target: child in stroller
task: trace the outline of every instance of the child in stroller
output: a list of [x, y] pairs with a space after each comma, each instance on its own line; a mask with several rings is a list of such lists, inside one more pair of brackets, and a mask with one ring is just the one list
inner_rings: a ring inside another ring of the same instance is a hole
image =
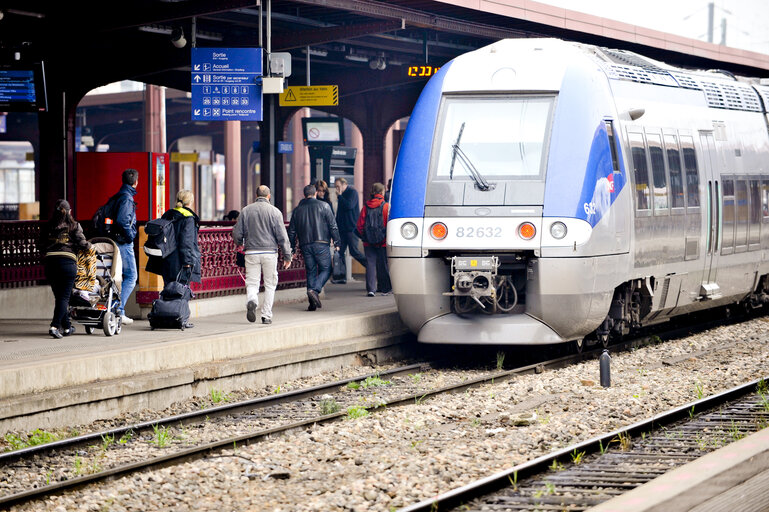
[[112, 239], [99, 237], [89, 240], [91, 244], [91, 249], [82, 252], [78, 258], [78, 269], [74, 288], [70, 303], [70, 314], [72, 319], [85, 326], [86, 333], [91, 334], [96, 327], [101, 327], [106, 336], [111, 336], [120, 333], [122, 326], [121, 316], [118, 311], [120, 306], [120, 285], [122, 281], [122, 264], [118, 247]]

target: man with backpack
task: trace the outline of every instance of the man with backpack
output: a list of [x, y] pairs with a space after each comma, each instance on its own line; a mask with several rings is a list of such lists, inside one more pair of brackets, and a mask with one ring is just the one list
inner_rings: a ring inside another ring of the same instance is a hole
[[386, 228], [389, 212], [389, 203], [385, 202], [383, 195], [386, 187], [381, 183], [373, 183], [369, 199], [360, 213], [357, 224], [357, 231], [364, 243], [364, 250], [366, 258], [366, 285], [368, 297], [374, 297], [377, 290], [383, 295], [392, 294], [392, 288], [387, 261], [386, 248]]
[[[122, 186], [117, 193], [109, 199], [107, 205], [112, 223], [108, 236], [116, 242], [121, 256], [122, 264], [122, 281], [120, 297], [121, 301], [120, 312], [123, 324], [132, 324], [133, 320], [125, 315], [125, 306], [134, 288], [137, 278], [137, 266], [134, 251], [134, 240], [137, 234], [136, 217], [136, 203], [133, 199], [137, 192], [136, 188], [138, 184], [139, 172], [135, 169], [128, 168], [122, 172]], [[104, 227], [96, 224], [97, 232], [103, 233]]]

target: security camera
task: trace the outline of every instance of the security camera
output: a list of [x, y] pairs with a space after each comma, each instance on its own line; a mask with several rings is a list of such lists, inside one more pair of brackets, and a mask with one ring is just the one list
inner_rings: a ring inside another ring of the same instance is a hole
[[187, 42], [184, 36], [183, 28], [177, 27], [173, 29], [171, 36], [171, 41], [173, 45], [177, 48], [183, 48]]

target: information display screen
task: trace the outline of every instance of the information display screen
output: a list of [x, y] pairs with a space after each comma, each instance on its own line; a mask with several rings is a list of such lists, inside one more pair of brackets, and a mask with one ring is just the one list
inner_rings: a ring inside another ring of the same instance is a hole
[[340, 118], [303, 118], [302, 121], [304, 145], [344, 145], [344, 131], [343, 120]]
[[0, 64], [0, 110], [5, 111], [28, 112], [41, 112], [47, 110], [44, 70], [42, 62], [37, 63], [25, 64], [18, 63], [10, 64]]

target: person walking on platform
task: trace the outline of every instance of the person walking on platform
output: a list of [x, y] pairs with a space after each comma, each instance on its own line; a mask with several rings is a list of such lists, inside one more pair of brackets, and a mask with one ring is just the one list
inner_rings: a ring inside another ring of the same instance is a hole
[[122, 261], [122, 282], [120, 296], [121, 301], [120, 312], [124, 325], [133, 323], [133, 320], [125, 315], [125, 307], [135, 285], [138, 276], [136, 259], [134, 252], [134, 240], [137, 234], [136, 217], [136, 203], [134, 199], [139, 178], [139, 171], [129, 168], [122, 173], [122, 186], [114, 197], [113, 221], [112, 230], [110, 236], [118, 245]]
[[232, 236], [236, 244], [244, 246], [246, 275], [247, 301], [247, 318], [249, 322], [256, 322], [256, 310], [259, 304], [258, 295], [262, 274], [264, 278], [265, 291], [261, 308], [261, 320], [263, 324], [271, 324], [273, 316], [272, 309], [275, 292], [278, 282], [278, 247], [283, 250], [283, 269], [289, 268], [292, 260], [292, 253], [282, 214], [279, 209], [269, 203], [271, 195], [270, 190], [266, 185], [260, 185], [257, 189], [257, 200], [243, 208], [232, 231]]
[[382, 295], [388, 295], [393, 291], [389, 275], [386, 251], [386, 226], [389, 214], [389, 203], [385, 202], [383, 194], [385, 190], [383, 183], [374, 183], [371, 189], [370, 198], [361, 211], [357, 224], [357, 230], [364, 242], [364, 249], [367, 261], [366, 272], [366, 281], [367, 295], [371, 297], [375, 296], [375, 292], [379, 291]]
[[[331, 208], [332, 204], [329, 195], [329, 188], [327, 183], [323, 180], [319, 180], [314, 183], [316, 190], [316, 198], [327, 203]], [[332, 209], [333, 212], [333, 206]]]
[[358, 247], [359, 240], [355, 233], [356, 225], [359, 215], [359, 204], [358, 193], [353, 187], [349, 186], [346, 179], [341, 177], [335, 179], [334, 184], [337, 194], [337, 206], [336, 221], [341, 238], [340, 243], [340, 253], [344, 259], [346, 249], [349, 247], [350, 255], [354, 258], [364, 267], [366, 267], [366, 260], [364, 256], [360, 251]]
[[309, 302], [308, 310], [312, 311], [322, 307], [319, 295], [323, 287], [331, 275], [330, 243], [334, 242], [335, 250], [339, 250], [340, 234], [331, 207], [326, 203], [316, 198], [316, 189], [314, 185], [308, 185], [304, 187], [304, 198], [294, 210], [289, 224], [288, 235], [292, 248], [300, 247], [305, 261], [307, 288], [307, 294]]
[[76, 329], [71, 324], [69, 313], [69, 302], [74, 286], [77, 270], [77, 253], [90, 249], [90, 243], [86, 240], [81, 225], [72, 218], [69, 204], [65, 199], [60, 199], [56, 202], [54, 210], [46, 226], [45, 233], [41, 241], [44, 255], [44, 263], [45, 275], [55, 297], [55, 303], [53, 317], [50, 325], [49, 334], [56, 339], [60, 339], [73, 333]]
[[197, 214], [193, 211], [194, 195], [190, 190], [180, 190], [176, 196], [176, 207], [165, 212], [161, 218], [173, 222], [176, 236], [176, 249], [166, 257], [161, 259], [162, 267], [159, 272], [163, 278], [164, 284], [175, 281], [183, 269], [189, 269], [190, 274], [188, 282], [201, 282], [201, 253], [198, 243], [198, 236], [200, 220]]

